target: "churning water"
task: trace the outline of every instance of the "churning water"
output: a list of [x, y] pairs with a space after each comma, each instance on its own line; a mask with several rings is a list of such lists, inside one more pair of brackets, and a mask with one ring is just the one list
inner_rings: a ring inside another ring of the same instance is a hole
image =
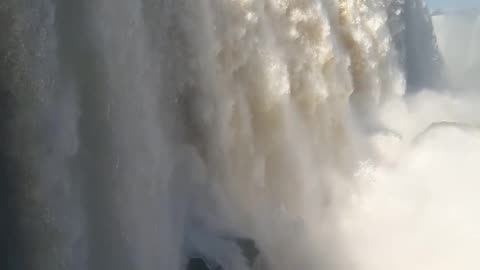
[[[211, 266], [230, 270], [291, 270], [478, 269], [480, 262], [475, 254], [480, 246], [478, 203], [480, 146], [476, 87], [448, 89], [430, 17], [421, 0], [122, 0], [74, 1], [52, 0], [4, 0], [0, 5], [2, 36], [0, 43], [0, 117], [1, 139], [0, 174], [4, 180], [1, 201], [6, 207], [2, 229], [5, 269], [116, 269], [185, 269], [189, 258], [201, 257]], [[249, 259], [236, 239], [253, 239], [259, 255]], [[450, 29], [441, 22], [434, 30], [449, 41]], [[452, 59], [443, 57], [448, 75]], [[450, 49], [440, 43], [441, 54], [447, 55]]]

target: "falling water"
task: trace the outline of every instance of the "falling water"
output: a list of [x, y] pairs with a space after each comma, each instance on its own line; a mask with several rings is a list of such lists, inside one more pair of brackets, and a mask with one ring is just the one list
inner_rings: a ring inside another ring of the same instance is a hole
[[453, 81], [455, 86], [465, 88], [474, 88], [480, 84], [479, 76], [480, 68], [480, 53], [478, 48], [480, 47], [480, 10], [472, 10], [474, 11], [457, 12], [448, 14], [440, 14], [433, 17], [434, 27], [435, 25], [439, 45], [444, 57], [449, 65], [447, 66], [451, 80]]
[[[475, 269], [475, 255], [479, 242], [474, 224], [480, 224], [474, 212], [476, 181], [475, 165], [480, 149], [475, 121], [475, 95], [463, 96], [422, 88], [438, 86], [431, 81], [443, 82], [430, 18], [413, 22], [406, 19], [427, 14], [423, 1], [366, 0], [100, 0], [96, 1], [26, 0], [5, 0], [0, 5], [1, 38], [0, 43], [0, 139], [0, 174], [3, 179], [1, 201], [6, 210], [1, 226], [5, 269], [185, 269], [189, 259], [198, 257], [225, 270], [358, 269]], [[259, 255], [248, 258], [238, 239], [251, 239]], [[415, 55], [432, 56], [421, 63], [424, 73], [408, 72], [417, 67]], [[421, 39], [417, 29], [428, 32], [431, 38]], [[449, 120], [453, 125], [431, 123]], [[412, 46], [425, 54], [412, 53]]]

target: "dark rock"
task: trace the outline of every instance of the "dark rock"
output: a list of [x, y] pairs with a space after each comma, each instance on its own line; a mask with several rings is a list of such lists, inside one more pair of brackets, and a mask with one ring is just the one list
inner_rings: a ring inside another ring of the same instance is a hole
[[239, 238], [235, 240], [237, 244], [242, 250], [243, 256], [247, 259], [248, 263], [248, 264], [252, 268], [255, 261], [259, 254], [259, 252], [258, 248], [257, 248], [254, 240], [246, 238]]
[[219, 266], [213, 269], [214, 268], [209, 267], [209, 266], [205, 260], [201, 258], [191, 258], [188, 263], [187, 266], [186, 270], [223, 270], [223, 268], [219, 267]]

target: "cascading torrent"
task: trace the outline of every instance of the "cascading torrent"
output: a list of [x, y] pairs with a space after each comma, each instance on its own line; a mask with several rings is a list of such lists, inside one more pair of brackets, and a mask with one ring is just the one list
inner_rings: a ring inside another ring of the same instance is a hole
[[[45, 270], [68, 269], [111, 270], [201, 270], [326, 270], [435, 269], [455, 265], [460, 269], [478, 269], [472, 252], [480, 241], [476, 237], [468, 244], [454, 233], [477, 232], [460, 224], [479, 224], [480, 219], [454, 219], [439, 210], [444, 203], [471, 214], [474, 203], [460, 203], [470, 196], [445, 196], [456, 174], [453, 164], [452, 155], [462, 161], [463, 183], [457, 194], [474, 189], [475, 161], [480, 152], [478, 133], [475, 122], [477, 95], [448, 89], [449, 58], [437, 48], [432, 21], [423, 0], [73, 0], [3, 0], [0, 4], [0, 202], [4, 210], [0, 223], [2, 261], [0, 269]], [[431, 239], [438, 235], [453, 237], [461, 251], [458, 256]], [[440, 216], [445, 217], [450, 229], [431, 229]], [[444, 22], [435, 18], [435, 31]], [[429, 222], [420, 222], [418, 209]], [[452, 140], [464, 144], [451, 148]], [[440, 123], [454, 123], [444, 128]]]

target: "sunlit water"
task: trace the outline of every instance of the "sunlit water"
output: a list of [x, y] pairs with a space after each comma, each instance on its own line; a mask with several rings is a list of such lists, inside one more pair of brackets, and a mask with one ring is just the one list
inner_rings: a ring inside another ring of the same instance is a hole
[[[357, 269], [361, 270], [410, 269], [478, 269], [480, 264], [475, 255], [480, 245], [477, 188], [480, 143], [475, 85], [465, 89], [409, 89], [406, 68], [414, 63], [397, 50], [391, 31], [409, 27], [400, 38], [424, 35], [408, 24], [402, 23], [402, 8], [392, 9], [389, 4], [403, 6], [403, 1], [305, 0], [178, 0], [174, 1], [142, 0], [57, 1], [37, 0], [24, 5], [11, 0], [0, 6], [8, 38], [1, 43], [2, 67], [16, 76], [2, 76], [10, 113], [4, 129], [10, 134], [6, 148], [18, 170], [10, 176], [18, 191], [17, 207], [23, 259], [11, 263], [19, 269], [184, 269], [189, 257], [200, 257], [227, 270], [251, 269], [240, 248], [230, 239], [237, 237], [253, 239], [260, 253], [253, 267], [259, 270]], [[428, 16], [419, 0], [411, 7], [422, 16]], [[431, 30], [430, 20], [419, 19], [419, 29]], [[420, 48], [429, 51], [409, 55], [433, 55], [431, 43]], [[447, 67], [453, 65], [449, 57], [445, 57]], [[449, 51], [440, 43], [444, 56]]]

